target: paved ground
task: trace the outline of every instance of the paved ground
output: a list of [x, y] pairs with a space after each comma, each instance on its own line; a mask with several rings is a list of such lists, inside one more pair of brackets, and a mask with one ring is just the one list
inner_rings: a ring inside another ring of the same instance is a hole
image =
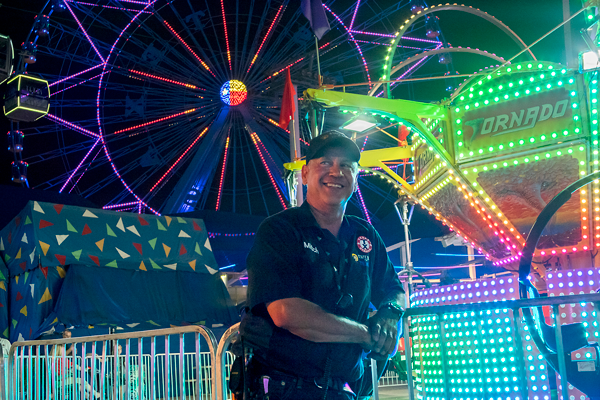
[[401, 386], [387, 387], [383, 388], [379, 388], [379, 399], [384, 400], [408, 400], [408, 390], [406, 385], [399, 385]]

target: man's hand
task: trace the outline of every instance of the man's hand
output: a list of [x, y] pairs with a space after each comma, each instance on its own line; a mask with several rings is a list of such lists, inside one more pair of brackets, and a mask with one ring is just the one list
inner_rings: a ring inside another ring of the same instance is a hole
[[375, 359], [385, 358], [393, 353], [396, 347], [398, 340], [398, 319], [383, 310], [378, 312], [377, 314], [368, 320], [369, 330], [372, 342], [371, 352]]

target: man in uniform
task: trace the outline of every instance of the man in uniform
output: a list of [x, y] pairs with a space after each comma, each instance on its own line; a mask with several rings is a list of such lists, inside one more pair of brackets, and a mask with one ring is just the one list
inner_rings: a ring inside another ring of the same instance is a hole
[[[403, 290], [380, 237], [373, 227], [363, 219], [345, 215], [346, 204], [356, 189], [360, 151], [354, 142], [341, 133], [333, 131], [313, 138], [302, 171], [302, 178], [307, 187], [306, 200], [301, 207], [289, 209], [266, 219], [258, 230], [255, 243], [247, 258], [249, 311], [242, 321], [241, 331], [245, 346], [252, 348], [253, 355], [247, 369], [248, 390], [251, 397], [259, 399], [354, 399], [352, 388], [364, 373], [363, 356], [368, 352], [375, 358], [385, 358], [395, 351], [398, 339], [398, 324], [405, 302]], [[378, 309], [376, 315], [367, 320], [370, 302]]]

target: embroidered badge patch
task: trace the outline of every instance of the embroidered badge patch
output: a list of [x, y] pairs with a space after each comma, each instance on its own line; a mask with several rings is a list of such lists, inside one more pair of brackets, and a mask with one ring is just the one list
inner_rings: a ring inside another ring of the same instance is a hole
[[358, 249], [365, 253], [369, 253], [372, 249], [372, 245], [371, 241], [367, 238], [363, 236], [361, 236], [357, 238], [357, 245]]

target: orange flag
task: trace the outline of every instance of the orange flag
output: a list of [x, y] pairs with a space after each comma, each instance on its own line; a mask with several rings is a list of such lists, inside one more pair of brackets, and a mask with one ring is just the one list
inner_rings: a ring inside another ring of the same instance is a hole
[[281, 107], [279, 122], [279, 126], [284, 129], [287, 129], [290, 121], [292, 120], [295, 112], [294, 97], [296, 93], [291, 80], [290, 70], [288, 67], [286, 74], [286, 80]]

